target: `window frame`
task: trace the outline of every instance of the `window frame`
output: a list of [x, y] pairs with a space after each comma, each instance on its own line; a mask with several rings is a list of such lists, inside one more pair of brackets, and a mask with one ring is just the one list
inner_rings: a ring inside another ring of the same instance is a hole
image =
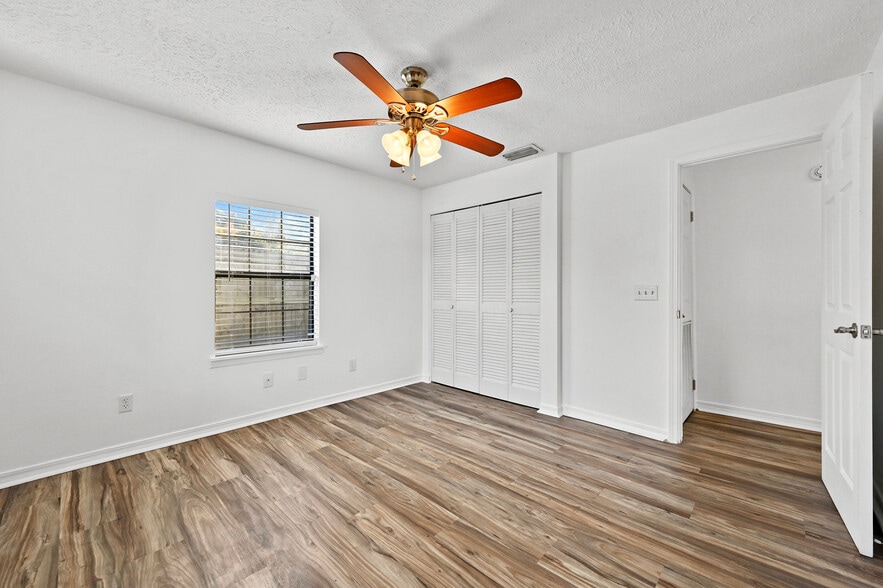
[[[299, 355], [309, 355], [323, 353], [324, 347], [320, 341], [320, 274], [321, 260], [320, 247], [321, 227], [320, 216], [317, 210], [264, 200], [238, 197], [224, 194], [216, 194], [212, 201], [211, 227], [212, 291], [212, 353], [210, 357], [211, 367]], [[225, 349], [217, 349], [216, 326], [216, 280], [217, 276], [216, 259], [216, 207], [219, 202], [228, 203], [232, 205], [253, 207], [294, 214], [311, 216], [313, 222], [311, 243], [312, 249], [312, 310], [313, 336], [311, 340], [282, 342]]]

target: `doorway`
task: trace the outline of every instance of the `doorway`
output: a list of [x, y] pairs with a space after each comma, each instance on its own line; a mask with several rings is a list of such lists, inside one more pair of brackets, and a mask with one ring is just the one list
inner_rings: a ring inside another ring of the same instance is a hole
[[[823, 295], [820, 299], [819, 328], [822, 345], [821, 378], [822, 480], [860, 553], [867, 556], [873, 556], [872, 401], [871, 371], [872, 355], [872, 247], [873, 243], [871, 178], [873, 158], [872, 149], [873, 108], [872, 75], [868, 72], [858, 77], [844, 100], [822, 132], [808, 132], [804, 135], [754, 140], [738, 146], [716, 148], [672, 160], [670, 195], [672, 317], [669, 323], [669, 442], [681, 443], [683, 436], [680, 384], [683, 376], [682, 359], [683, 340], [680, 318], [680, 283], [678, 202], [682, 171], [690, 166], [734, 156], [816, 141], [821, 137], [822, 181], [822, 263]], [[779, 336], [774, 327], [758, 333], [758, 338]], [[737, 284], [736, 288], [749, 287], [753, 284]]]
[[[762, 138], [744, 143], [713, 148], [680, 157], [671, 161], [670, 207], [671, 245], [672, 258], [670, 282], [672, 290], [671, 297], [673, 307], [669, 333], [670, 342], [669, 347], [669, 404], [668, 409], [669, 433], [668, 442], [681, 443], [683, 439], [683, 420], [688, 411], [681, 403], [697, 396], [685, 394], [687, 360], [684, 354], [684, 324], [680, 307], [688, 300], [687, 312], [691, 323], [695, 317], [695, 296], [692, 285], [685, 284], [683, 266], [689, 262], [692, 283], [695, 274], [694, 261], [682, 258], [683, 241], [682, 228], [685, 224], [683, 206], [684, 186], [691, 190], [690, 183], [693, 179], [693, 174], [700, 166], [744, 156], [812, 144], [818, 145], [823, 131], [819, 129], [801, 134]], [[699, 387], [699, 380], [702, 376], [695, 368], [695, 349], [702, 344], [693, 337], [694, 328], [691, 324], [691, 369]], [[694, 225], [701, 220], [694, 215], [694, 222], [690, 223], [691, 241]], [[698, 196], [691, 195], [691, 199], [695, 201]], [[691, 243], [691, 247], [695, 252], [695, 243]]]
[[682, 193], [692, 193], [692, 223], [681, 225], [682, 282], [681, 291], [684, 326], [684, 352], [693, 354], [683, 365], [693, 367], [695, 405], [682, 407], [685, 415], [692, 409], [816, 431], [821, 431], [820, 303], [822, 296], [821, 183], [810, 174], [820, 163], [820, 143], [812, 141], [681, 167]]

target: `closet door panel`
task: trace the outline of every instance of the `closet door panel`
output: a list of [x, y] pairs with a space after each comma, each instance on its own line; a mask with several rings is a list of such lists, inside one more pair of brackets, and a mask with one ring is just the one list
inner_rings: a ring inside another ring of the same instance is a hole
[[474, 392], [479, 391], [479, 316], [478, 311], [479, 271], [479, 216], [477, 207], [454, 212], [454, 327], [455, 331], [453, 383], [455, 387]]
[[540, 321], [538, 315], [513, 315], [511, 321], [511, 375], [509, 395], [509, 401], [539, 408], [540, 376]]
[[454, 385], [454, 342], [456, 334], [454, 316], [454, 213], [431, 216], [431, 289], [432, 305], [431, 328], [431, 381], [447, 385]]
[[481, 368], [481, 376], [479, 392], [483, 395], [505, 400], [508, 400], [509, 361], [508, 315], [499, 313], [482, 313], [481, 322], [481, 352], [480, 356]]
[[539, 408], [540, 402], [540, 308], [541, 282], [540, 278], [541, 258], [541, 201], [538, 195], [515, 200], [510, 203], [511, 241], [510, 269], [511, 279], [510, 362], [509, 401]]
[[510, 375], [509, 306], [510, 277], [509, 272], [510, 247], [509, 238], [509, 206], [507, 202], [503, 202], [479, 208], [480, 224], [480, 376], [479, 393], [496, 398], [507, 399]]

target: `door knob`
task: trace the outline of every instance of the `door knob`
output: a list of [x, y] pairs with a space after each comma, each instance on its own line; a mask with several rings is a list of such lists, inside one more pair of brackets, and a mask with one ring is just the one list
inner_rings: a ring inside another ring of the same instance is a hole
[[851, 334], [853, 338], [857, 338], [858, 334], [858, 327], [856, 323], [854, 323], [849, 327], [841, 326], [834, 329], [834, 334]]

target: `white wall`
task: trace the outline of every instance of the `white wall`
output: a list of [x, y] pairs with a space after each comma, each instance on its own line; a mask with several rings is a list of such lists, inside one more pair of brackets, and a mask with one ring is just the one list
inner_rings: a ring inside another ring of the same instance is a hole
[[[361, 394], [421, 379], [421, 208], [420, 191], [209, 130], [0, 71], [0, 273], [4, 278], [0, 308], [0, 487], [54, 472]], [[317, 209], [321, 220], [321, 340], [327, 347], [323, 354], [212, 368], [208, 362], [213, 350], [213, 201], [220, 194]], [[117, 414], [117, 394], [135, 393], [133, 413]], [[274, 371], [275, 387], [261, 388], [262, 372]], [[308, 366], [308, 380], [296, 380], [299, 365]], [[358, 372], [348, 372], [348, 359], [358, 358]]]
[[692, 167], [690, 188], [694, 196], [695, 277], [695, 310], [694, 333], [696, 347], [697, 409], [820, 431], [821, 407], [821, 369], [820, 303], [822, 296], [821, 183], [810, 178], [808, 171], [822, 162], [820, 143], [811, 143], [728, 158]]
[[[676, 162], [707, 151], [736, 152], [763, 141], [774, 142], [784, 137], [823, 129], [851, 86], [854, 79], [844, 79], [624, 140], [565, 156], [562, 201], [562, 378], [564, 413], [659, 439], [669, 438], [670, 412], [669, 402], [671, 338], [676, 304], [671, 300], [672, 187], [676, 185]], [[659, 301], [655, 303], [633, 301], [631, 287], [640, 284], [659, 284]]]

